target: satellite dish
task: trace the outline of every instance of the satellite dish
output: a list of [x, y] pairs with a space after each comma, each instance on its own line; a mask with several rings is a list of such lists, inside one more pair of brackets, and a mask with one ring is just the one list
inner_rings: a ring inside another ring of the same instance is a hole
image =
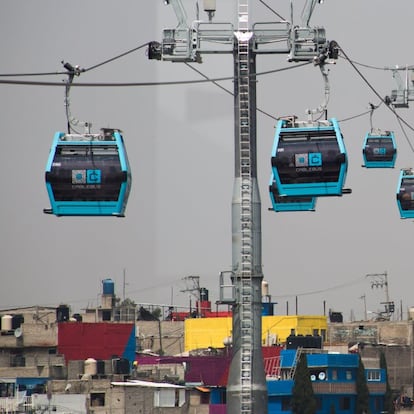
[[14, 336], [17, 338], [18, 338], [22, 337], [23, 333], [22, 329], [19, 327], [20, 328], [16, 328], [14, 332]]
[[318, 379], [321, 380], [325, 380], [326, 376], [325, 372], [320, 372], [318, 375]]
[[311, 381], [315, 381], [316, 379], [316, 375], [312, 374], [310, 377]]

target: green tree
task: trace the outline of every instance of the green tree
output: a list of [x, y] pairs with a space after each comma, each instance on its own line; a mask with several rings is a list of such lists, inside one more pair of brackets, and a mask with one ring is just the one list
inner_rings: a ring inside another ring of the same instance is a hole
[[355, 414], [370, 414], [369, 405], [369, 392], [365, 372], [365, 368], [360, 355], [359, 356], [359, 361], [356, 380], [356, 390], [357, 394], [356, 403], [356, 409]]
[[129, 298], [125, 298], [120, 304], [120, 306], [124, 307], [128, 307], [135, 308], [137, 306], [135, 302], [131, 299]]
[[301, 354], [297, 365], [294, 377], [294, 384], [292, 392], [291, 408], [294, 414], [315, 414], [317, 407], [317, 402], [314, 393], [307, 364], [306, 354]]
[[158, 307], [156, 308], [152, 311], [152, 315], [158, 320], [160, 320], [161, 316], [162, 316], [162, 312], [161, 308]]
[[395, 410], [394, 408], [392, 390], [389, 382], [387, 365], [385, 355], [383, 351], [381, 351], [380, 354], [380, 368], [384, 369], [386, 374], [386, 391], [384, 397], [384, 411], [389, 413], [387, 414], [394, 414]]

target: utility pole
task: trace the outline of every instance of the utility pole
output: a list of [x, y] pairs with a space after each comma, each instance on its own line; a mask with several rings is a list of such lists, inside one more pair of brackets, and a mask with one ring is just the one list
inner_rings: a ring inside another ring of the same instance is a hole
[[366, 297], [365, 293], [359, 298], [363, 300], [364, 306], [364, 321], [367, 321], [367, 310], [366, 301]]
[[371, 279], [371, 288], [384, 288], [385, 292], [385, 302], [380, 302], [385, 306], [385, 311], [380, 313], [380, 317], [386, 320], [390, 320], [391, 316], [395, 310], [395, 305], [393, 301], [390, 301], [389, 297], [388, 282], [387, 273], [386, 271], [383, 273], [379, 273], [367, 274], [366, 277]]
[[[266, 414], [268, 410], [267, 389], [262, 352], [261, 284], [263, 279], [261, 237], [261, 204], [257, 173], [256, 112], [256, 56], [262, 54], [286, 54], [290, 62], [312, 62], [325, 60], [333, 49], [333, 42], [327, 42], [324, 28], [312, 28], [308, 25], [315, 5], [323, 0], [307, 0], [301, 27], [285, 20], [251, 24], [249, 18], [249, 0], [238, 0], [236, 27], [231, 23], [214, 23], [215, 0], [204, 0], [204, 11], [208, 13], [209, 23], [203, 22], [198, 18], [189, 26], [186, 21], [187, 17], [180, 0], [164, 0], [165, 4], [172, 4], [179, 24], [175, 29], [164, 29], [162, 42], [149, 42], [148, 58], [173, 62], [201, 62], [202, 54], [232, 54], [234, 75], [234, 108], [235, 168], [232, 204], [232, 270], [220, 273], [220, 302], [232, 305], [232, 356], [227, 387], [227, 412], [233, 414]], [[225, 273], [231, 278], [231, 297], [224, 297], [221, 290], [230, 287], [223, 282]]]
[[[194, 286], [190, 288], [188, 287], [185, 289], [179, 291], [182, 293], [189, 292], [195, 296], [197, 309], [196, 308], [197, 313], [197, 317], [200, 317], [201, 313], [200, 304], [200, 294], [201, 290], [200, 289], [200, 285], [199, 281], [200, 277], [198, 276], [191, 275], [183, 278], [186, 281], [191, 281], [193, 285]], [[191, 311], [191, 298], [190, 300], [190, 313]]]

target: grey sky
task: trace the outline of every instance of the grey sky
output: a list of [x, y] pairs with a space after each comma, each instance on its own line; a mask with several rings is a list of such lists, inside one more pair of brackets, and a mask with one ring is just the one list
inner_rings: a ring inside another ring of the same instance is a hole
[[[123, 269], [126, 269], [126, 295], [139, 303], [158, 303], [188, 305], [188, 293], [179, 292], [186, 287], [181, 278], [199, 274], [201, 285], [209, 289], [212, 302], [218, 299], [218, 273], [231, 268], [231, 202], [233, 182], [233, 97], [212, 84], [102, 88], [72, 88], [70, 109], [76, 118], [92, 122], [94, 133], [102, 127], [122, 128], [133, 174], [133, 185], [125, 219], [99, 218], [59, 218], [41, 213], [49, 205], [44, 182], [44, 169], [54, 132], [66, 129], [63, 87], [0, 85], [1, 140], [0, 167], [2, 186], [0, 272], [1, 276], [0, 307], [69, 303], [75, 310], [96, 303], [102, 279], [109, 277], [115, 280], [117, 294], [122, 297]], [[393, 114], [382, 105], [374, 114], [374, 127], [396, 131], [399, 152], [395, 170], [368, 170], [361, 168], [363, 137], [370, 128], [369, 115], [341, 123], [350, 162], [346, 187], [352, 188], [353, 195], [319, 200], [316, 213], [272, 213], [267, 190], [275, 120], [258, 113], [258, 166], [262, 204], [263, 270], [274, 300], [280, 302], [276, 312], [294, 311], [294, 297], [298, 295], [300, 313], [322, 314], [324, 300], [327, 307], [363, 318], [363, 303], [360, 297], [366, 293], [368, 311], [377, 311], [386, 297], [383, 289], [372, 290], [365, 274], [388, 272], [390, 298], [404, 311], [413, 304], [412, 221], [400, 221], [395, 199], [399, 168], [414, 165], [414, 156]], [[162, 28], [177, 26], [172, 7], [164, 7], [162, 0], [110, 1], [40, 1], [32, 2], [2, 0], [0, 19], [1, 49], [0, 73], [62, 72], [61, 60], [88, 68], [152, 40], [161, 40]], [[412, 50], [414, 3], [410, 0], [388, 1], [327, 0], [316, 8], [310, 25], [325, 27], [329, 40], [336, 40], [352, 60], [380, 68], [413, 63]], [[293, 113], [304, 118], [306, 109], [317, 107], [323, 100], [323, 84], [319, 69], [311, 66], [258, 77], [258, 107], [276, 117]], [[199, 75], [184, 64], [148, 60], [144, 49], [81, 75], [75, 82], [141, 82], [201, 79]], [[348, 62], [341, 58], [330, 70], [331, 95], [328, 115], [341, 120], [367, 111], [370, 103], [380, 102]], [[232, 76], [232, 56], [204, 56], [204, 63], [195, 67], [211, 78]], [[382, 97], [396, 87], [391, 72], [358, 67]], [[257, 72], [296, 65], [287, 63], [285, 55], [258, 56]], [[237, 1], [217, 0], [216, 21], [233, 21]], [[275, 17], [260, 1], [252, 0], [252, 21], [272, 21]], [[268, 5], [288, 19], [289, 0], [267, 0]], [[414, 104], [398, 113], [412, 125]], [[66, 78], [61, 75], [23, 79], [60, 82]], [[195, 17], [193, 0], [183, 0], [191, 22]], [[297, 25], [304, 1], [294, 1]], [[414, 133], [406, 128], [409, 139], [414, 142]], [[231, 81], [221, 83], [231, 91]]]

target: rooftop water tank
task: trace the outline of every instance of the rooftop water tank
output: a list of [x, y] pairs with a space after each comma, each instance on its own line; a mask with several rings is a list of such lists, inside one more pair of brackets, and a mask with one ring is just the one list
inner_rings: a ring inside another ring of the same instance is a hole
[[57, 322], [64, 322], [69, 321], [70, 317], [70, 310], [68, 306], [66, 305], [59, 305], [57, 309], [56, 310], [56, 318]]
[[269, 286], [268, 282], [263, 280], [261, 286], [262, 292], [262, 296], [269, 296]]
[[84, 373], [85, 375], [94, 376], [97, 374], [97, 360], [96, 360], [93, 358], [89, 358], [84, 361]]
[[106, 295], [114, 295], [114, 283], [112, 279], [108, 278], [102, 281], [103, 287], [103, 294]]
[[115, 358], [117, 359], [112, 359], [112, 366], [113, 374], [129, 374], [130, 372], [130, 363], [128, 359], [122, 358]]
[[200, 288], [200, 301], [208, 301], [209, 299], [209, 294], [208, 289], [204, 288]]
[[264, 316], [273, 316], [274, 314], [274, 303], [272, 302], [262, 302], [262, 311], [261, 315]]
[[10, 315], [3, 315], [1, 319], [1, 327], [2, 331], [8, 331], [12, 330], [12, 321], [13, 317]]
[[21, 327], [20, 326], [24, 323], [24, 316], [21, 314], [17, 314], [12, 316], [12, 329], [14, 330]]

